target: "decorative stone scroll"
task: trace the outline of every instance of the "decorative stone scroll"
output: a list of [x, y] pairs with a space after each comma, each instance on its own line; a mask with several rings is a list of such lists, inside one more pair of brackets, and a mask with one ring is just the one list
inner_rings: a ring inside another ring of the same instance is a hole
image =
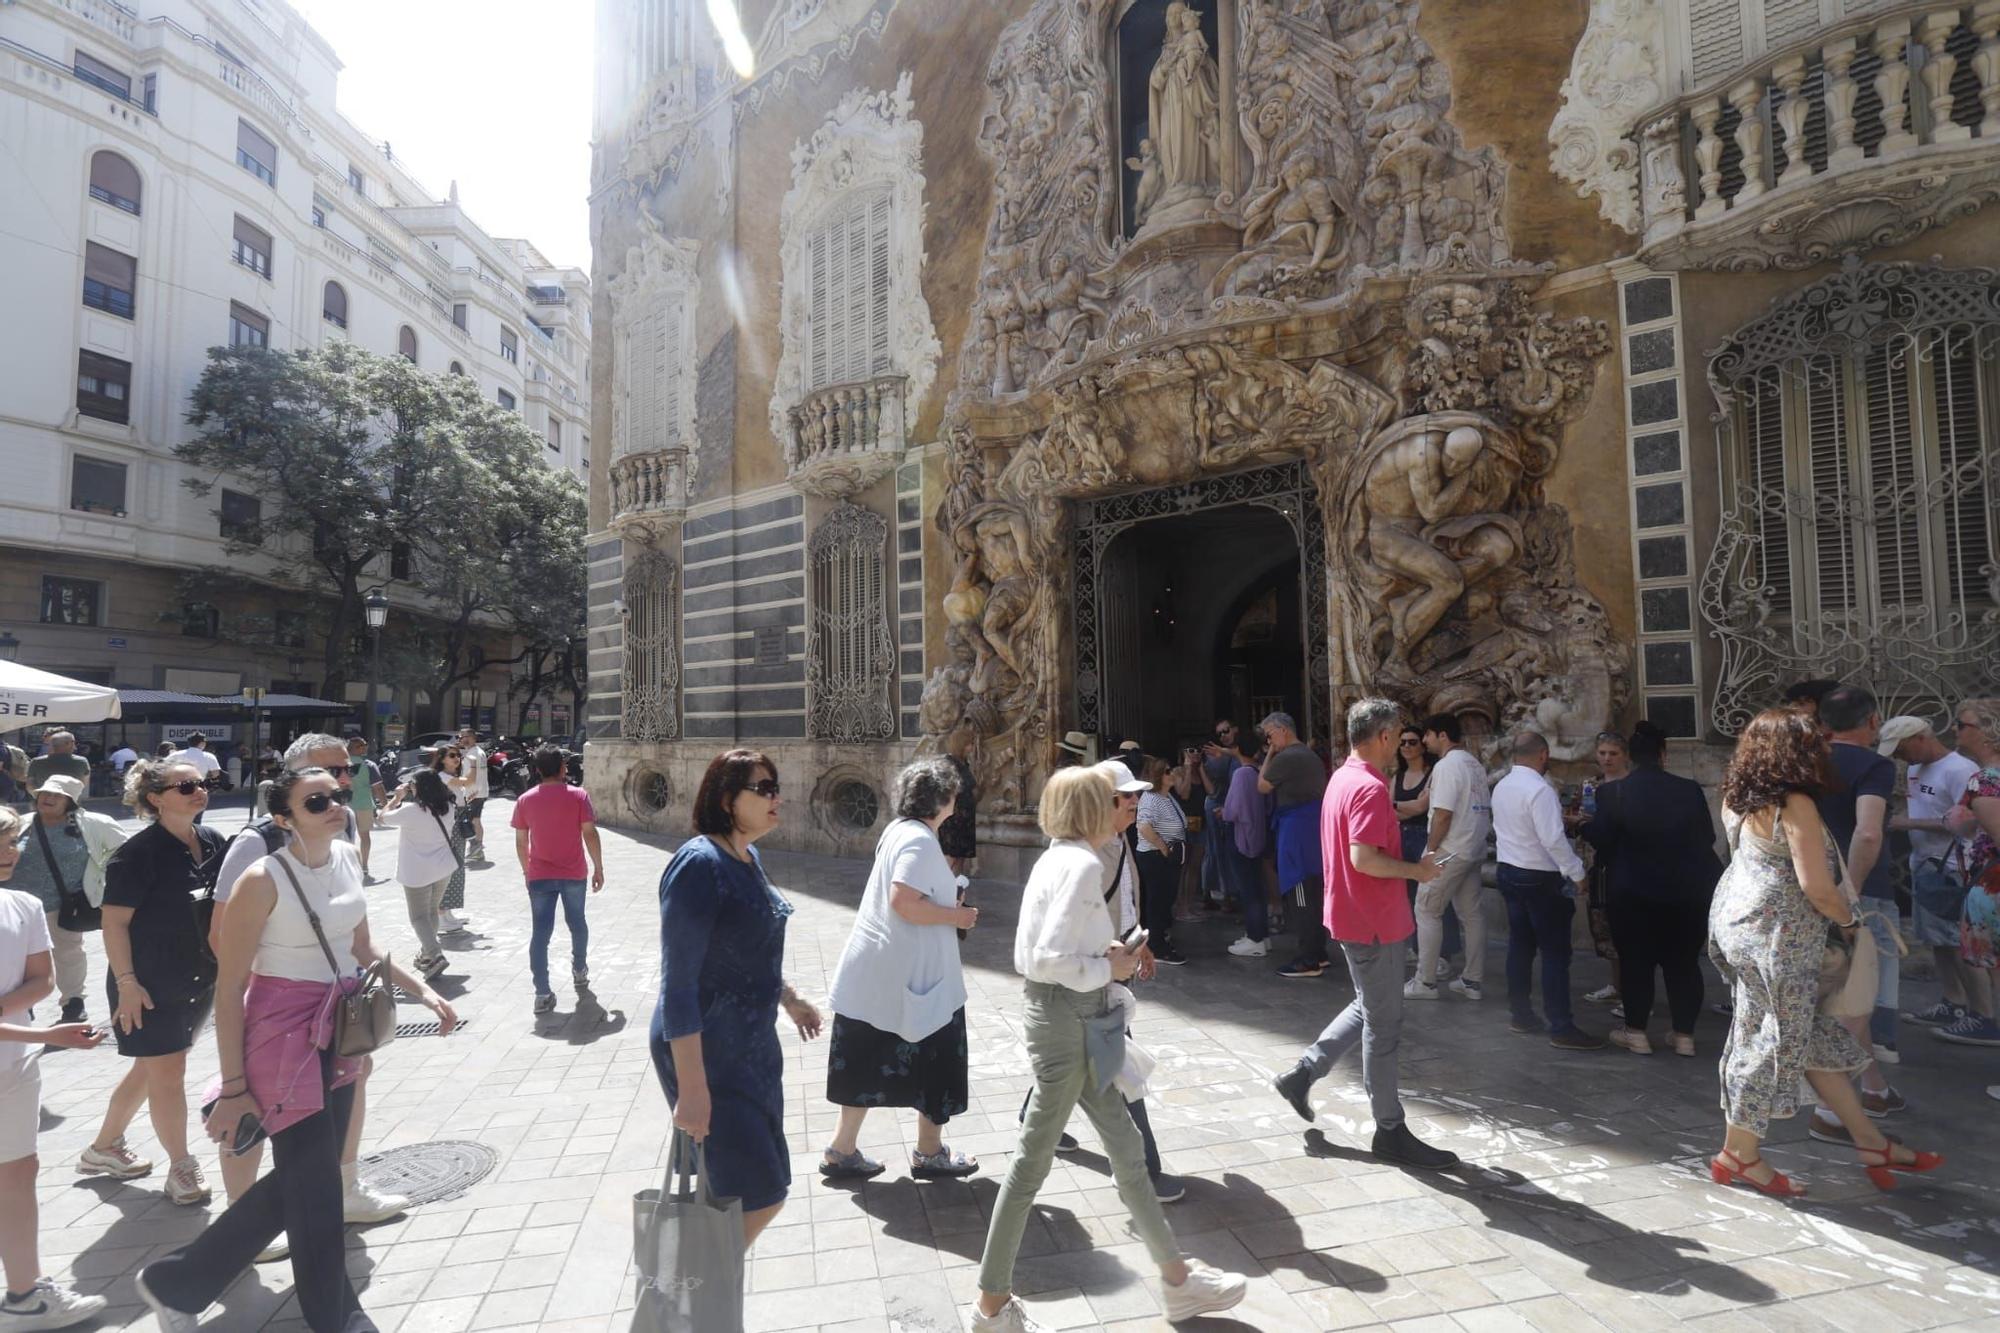
[[1550, 127], [1551, 165], [1556, 174], [1575, 185], [1580, 196], [1599, 196], [1601, 216], [1629, 233], [1638, 233], [1643, 223], [1639, 197], [1639, 158], [1631, 134], [1639, 117], [1659, 104], [1665, 94], [1661, 79], [1665, 56], [1664, 6], [1657, 0], [1593, 0], [1588, 26], [1573, 55], [1571, 70], [1561, 87], [1563, 104]]

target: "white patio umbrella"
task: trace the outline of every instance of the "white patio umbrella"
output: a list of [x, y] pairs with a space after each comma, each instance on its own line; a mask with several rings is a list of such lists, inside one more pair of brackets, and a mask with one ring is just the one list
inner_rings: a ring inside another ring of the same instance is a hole
[[119, 692], [113, 687], [79, 681], [0, 659], [0, 731], [45, 724], [79, 724], [119, 719], [120, 715]]

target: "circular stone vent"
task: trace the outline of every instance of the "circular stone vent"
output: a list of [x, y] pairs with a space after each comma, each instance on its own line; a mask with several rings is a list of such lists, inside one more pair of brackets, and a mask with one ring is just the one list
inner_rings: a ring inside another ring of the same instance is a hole
[[358, 1164], [359, 1175], [385, 1193], [406, 1196], [414, 1206], [458, 1196], [492, 1172], [497, 1165], [498, 1153], [486, 1145], [471, 1141], [433, 1141], [396, 1148], [362, 1157]]
[[874, 789], [866, 783], [855, 779], [839, 781], [829, 792], [828, 799], [832, 819], [843, 830], [859, 833], [870, 831], [876, 822], [880, 812], [880, 800]]
[[631, 779], [634, 804], [639, 810], [649, 813], [658, 813], [666, 810], [673, 798], [671, 783], [665, 774], [652, 770], [637, 770]]

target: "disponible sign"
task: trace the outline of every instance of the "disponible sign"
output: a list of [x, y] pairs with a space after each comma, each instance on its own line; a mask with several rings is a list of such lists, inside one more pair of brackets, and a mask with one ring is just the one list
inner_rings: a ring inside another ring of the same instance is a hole
[[161, 739], [184, 747], [189, 736], [198, 732], [204, 734], [210, 742], [228, 741], [233, 738], [233, 726], [229, 724], [200, 724], [196, 725], [168, 725], [161, 728]]

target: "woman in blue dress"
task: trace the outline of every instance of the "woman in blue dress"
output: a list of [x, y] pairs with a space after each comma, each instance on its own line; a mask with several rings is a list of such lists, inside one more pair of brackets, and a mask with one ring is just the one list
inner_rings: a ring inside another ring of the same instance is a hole
[[715, 1195], [740, 1199], [747, 1247], [782, 1208], [790, 1183], [789, 1150], [783, 1129], [782, 1054], [775, 1027], [780, 1006], [808, 1041], [819, 1034], [823, 1022], [817, 1008], [797, 995], [782, 975], [786, 921], [793, 908], [769, 882], [751, 844], [779, 822], [780, 786], [774, 765], [761, 752], [739, 749], [720, 754], [708, 767], [694, 801], [694, 836], [673, 856], [660, 884], [662, 959], [661, 992], [651, 1031], [651, 1051], [677, 1127], [706, 1144], [705, 1161]]

